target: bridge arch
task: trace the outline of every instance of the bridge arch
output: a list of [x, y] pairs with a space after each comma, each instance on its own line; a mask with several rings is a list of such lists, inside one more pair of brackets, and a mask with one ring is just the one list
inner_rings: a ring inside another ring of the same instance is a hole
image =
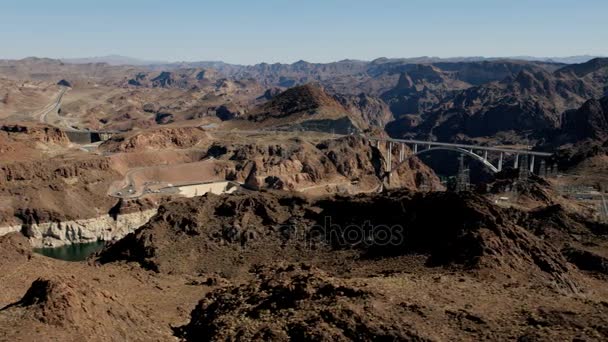
[[435, 146], [430, 148], [417, 151], [417, 152], [410, 155], [405, 158], [394, 167], [390, 167], [390, 171], [386, 173], [387, 176], [404, 165], [406, 163], [414, 156], [416, 156], [430, 152], [440, 150], [451, 151], [463, 154], [481, 162], [485, 167], [489, 169], [494, 173], [498, 173], [499, 169], [492, 164], [485, 158], [469, 150], [462, 148], [458, 147], [442, 146]]

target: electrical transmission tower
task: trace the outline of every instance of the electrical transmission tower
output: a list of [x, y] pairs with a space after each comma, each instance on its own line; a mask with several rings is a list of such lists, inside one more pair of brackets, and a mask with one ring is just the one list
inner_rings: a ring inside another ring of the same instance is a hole
[[458, 174], [456, 180], [456, 184], [455, 191], [459, 192], [462, 191], [468, 191], [470, 186], [470, 176], [469, 167], [465, 168], [464, 161], [464, 156], [461, 154], [459, 157], [459, 165]]
[[530, 173], [528, 160], [528, 156], [527, 155], [523, 155], [522, 154], [520, 163], [518, 169], [519, 173], [518, 176], [519, 180], [524, 180], [528, 178], [529, 178]]

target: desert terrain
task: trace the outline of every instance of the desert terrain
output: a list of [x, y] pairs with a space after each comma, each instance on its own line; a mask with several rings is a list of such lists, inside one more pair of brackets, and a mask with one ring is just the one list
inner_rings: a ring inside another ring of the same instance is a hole
[[[596, 58], [576, 63], [514, 59], [378, 59], [371, 61], [244, 65], [204, 62], [134, 65], [30, 58], [0, 61], [0, 285], [0, 340], [133, 341], [316, 340], [508, 340], [539, 341], [608, 339], [608, 93], [608, 58]], [[45, 257], [40, 250], [101, 242], [104, 247], [76, 262]]]

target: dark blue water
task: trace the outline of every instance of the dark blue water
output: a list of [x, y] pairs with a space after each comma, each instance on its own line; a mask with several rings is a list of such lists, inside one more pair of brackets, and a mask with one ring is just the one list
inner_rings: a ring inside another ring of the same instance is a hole
[[82, 244], [75, 244], [69, 245], [53, 248], [38, 248], [34, 249], [34, 252], [51, 258], [58, 259], [66, 261], [82, 261], [86, 260], [89, 256], [96, 252], [101, 250], [104, 246], [106, 242], [104, 241], [97, 241], [97, 242]]

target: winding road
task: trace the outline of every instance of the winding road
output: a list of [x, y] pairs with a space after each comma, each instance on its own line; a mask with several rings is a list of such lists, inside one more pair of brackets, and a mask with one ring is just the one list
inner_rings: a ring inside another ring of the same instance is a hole
[[69, 88], [67, 87], [63, 87], [62, 85], [61, 89], [54, 102], [51, 103], [46, 106], [37, 113], [36, 112], [35, 116], [38, 116], [41, 123], [50, 124], [48, 121], [48, 114], [54, 111], [58, 111], [60, 109], [61, 103], [62, 98]]

